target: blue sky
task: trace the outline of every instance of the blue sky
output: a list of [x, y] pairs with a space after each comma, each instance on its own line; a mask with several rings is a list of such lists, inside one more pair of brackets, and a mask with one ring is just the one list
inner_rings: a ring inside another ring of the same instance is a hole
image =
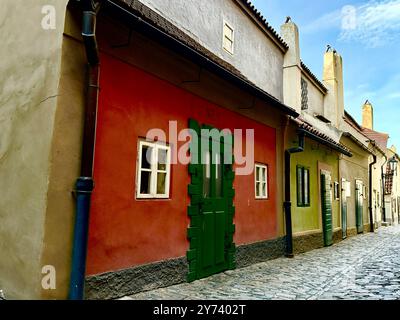
[[342, 55], [344, 62], [345, 107], [361, 124], [361, 106], [368, 98], [373, 105], [375, 113], [375, 130], [389, 133], [391, 138], [388, 145], [395, 144], [400, 150], [400, 0], [336, 0], [332, 1], [310, 0], [252, 0], [253, 4], [259, 9], [270, 24], [279, 32], [280, 26], [285, 20], [286, 16], [290, 16], [300, 29], [300, 42], [302, 59], [318, 77], [322, 80], [323, 54], [328, 43]]

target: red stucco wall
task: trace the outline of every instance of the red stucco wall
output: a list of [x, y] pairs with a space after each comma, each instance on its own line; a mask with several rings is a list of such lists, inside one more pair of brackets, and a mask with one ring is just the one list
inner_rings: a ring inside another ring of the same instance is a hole
[[178, 131], [187, 127], [189, 117], [202, 123], [206, 123], [221, 129], [255, 129], [255, 161], [269, 164], [269, 200], [255, 200], [254, 187], [254, 176], [237, 176], [235, 182], [236, 229], [235, 240], [236, 244], [248, 243], [275, 238], [277, 233], [276, 208], [276, 130], [268, 127], [215, 105], [201, 98], [172, 85], [145, 72], [106, 55], [102, 55], [99, 106], [94, 175], [96, 185], [91, 210], [87, 270], [88, 275], [98, 274], [185, 255], [189, 244], [186, 235], [188, 223], [187, 208], [190, 200], [187, 194], [187, 187], [190, 181], [186, 165], [176, 165], [172, 166], [171, 195], [170, 200], [161, 200], [135, 201], [136, 162], [137, 158], [138, 138], [145, 137], [148, 130], [152, 128], [160, 128], [168, 132], [169, 120], [178, 120]]

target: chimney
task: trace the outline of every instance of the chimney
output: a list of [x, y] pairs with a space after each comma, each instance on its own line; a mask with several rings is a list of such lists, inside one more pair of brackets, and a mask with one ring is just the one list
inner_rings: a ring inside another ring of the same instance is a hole
[[299, 33], [297, 25], [291, 21], [291, 17], [288, 17], [285, 23], [281, 27], [281, 36], [288, 45], [289, 49], [285, 55], [284, 59], [283, 82], [283, 89], [284, 103], [289, 106], [290, 106], [300, 113], [301, 111], [301, 63], [300, 56]]
[[373, 107], [371, 103], [367, 100], [363, 106], [362, 109], [362, 126], [365, 128], [373, 130], [374, 126], [374, 122]]
[[328, 88], [328, 93], [325, 99], [325, 103], [324, 109], [325, 117], [331, 121], [334, 126], [339, 127], [343, 119], [344, 115], [344, 95], [343, 72], [343, 61], [341, 56], [334, 50], [328, 50], [324, 56], [324, 60], [323, 81], [324, 85]]

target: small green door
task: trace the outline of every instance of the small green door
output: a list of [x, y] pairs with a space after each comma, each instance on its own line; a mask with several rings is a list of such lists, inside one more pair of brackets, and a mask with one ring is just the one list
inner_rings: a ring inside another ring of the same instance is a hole
[[357, 232], [360, 234], [364, 232], [363, 219], [363, 182], [357, 179], [356, 184], [356, 193], [355, 197], [356, 205], [355, 203], [356, 213], [356, 222]]
[[342, 179], [342, 183], [341, 188], [342, 192], [341, 193], [341, 212], [342, 232], [342, 238], [345, 239], [347, 238], [347, 194], [346, 190], [347, 186], [346, 181], [345, 179]]
[[[192, 281], [235, 268], [235, 245], [232, 240], [235, 229], [233, 222], [234, 211], [233, 202], [234, 193], [233, 186], [234, 175], [232, 162], [233, 136], [229, 135], [224, 136], [217, 130], [208, 126], [200, 126], [192, 119], [190, 128], [196, 132], [200, 138], [197, 146], [192, 139], [191, 152], [191, 162], [189, 169], [192, 180], [189, 186], [189, 193], [191, 197], [191, 204], [189, 208], [189, 215], [191, 219], [191, 224], [188, 230], [188, 236], [190, 240], [190, 248], [188, 252], [189, 272], [188, 280]], [[210, 135], [203, 132], [210, 132], [209, 129], [221, 135]], [[232, 160], [227, 161], [226, 156]]]
[[322, 217], [323, 230], [324, 240], [324, 245], [329, 246], [333, 244], [333, 232], [332, 209], [332, 193], [331, 176], [329, 172], [322, 170], [321, 173], [321, 195]]

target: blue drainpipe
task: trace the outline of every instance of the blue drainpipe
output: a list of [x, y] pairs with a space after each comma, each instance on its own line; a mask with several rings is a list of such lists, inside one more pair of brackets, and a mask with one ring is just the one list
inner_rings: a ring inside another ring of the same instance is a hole
[[96, 28], [96, 15], [99, 9], [99, 5], [92, 0], [82, 0], [83, 16], [82, 35], [88, 62], [88, 78], [86, 98], [85, 115], [82, 149], [81, 175], [77, 180], [75, 188], [76, 204], [76, 213], [74, 229], [72, 260], [72, 265], [69, 296], [69, 300], [83, 300], [86, 269], [87, 248], [89, 227], [89, 219], [91, 200], [91, 196], [94, 188], [93, 171], [95, 136], [97, 109], [99, 86], [99, 56], [95, 32]]
[[87, 245], [88, 238], [89, 218], [91, 195], [94, 188], [94, 182], [92, 178], [88, 177], [79, 177], [76, 183], [76, 217], [74, 229], [73, 251], [72, 258], [72, 268], [70, 286], [70, 300], [83, 300], [84, 296], [85, 271], [86, 267]]

